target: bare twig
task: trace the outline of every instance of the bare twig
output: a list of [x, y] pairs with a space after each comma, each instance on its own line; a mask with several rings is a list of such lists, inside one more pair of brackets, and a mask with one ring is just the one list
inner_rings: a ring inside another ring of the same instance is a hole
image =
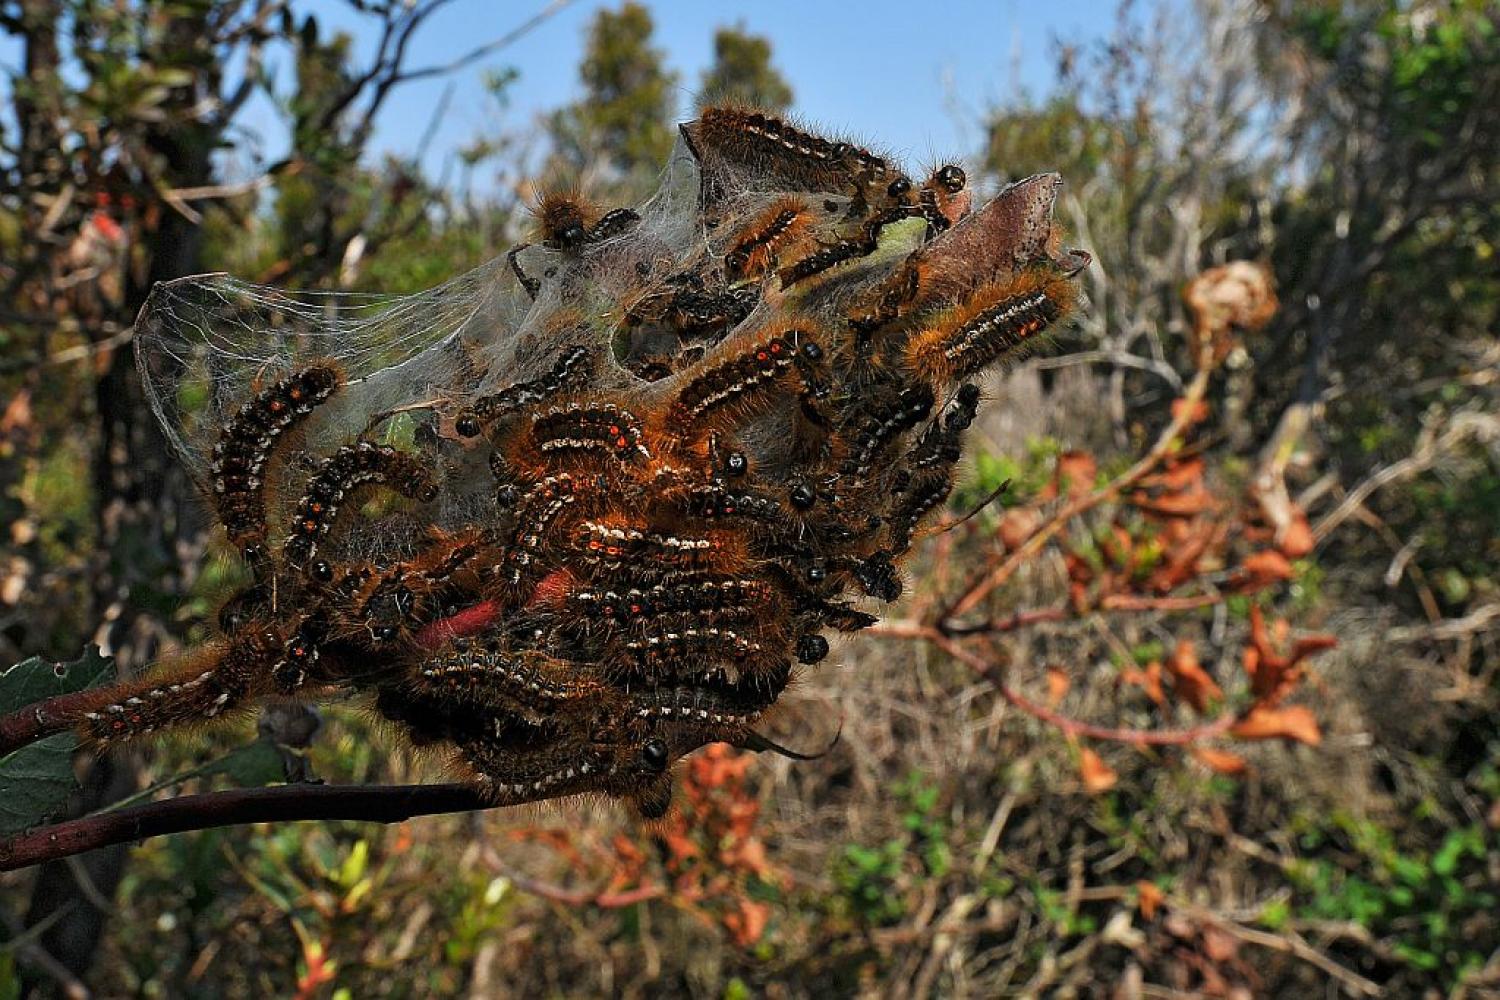
[[445, 75], [466, 67], [512, 44], [570, 5], [575, 0], [551, 0], [539, 12], [498, 38], [477, 47], [450, 62], [397, 74], [393, 82], [400, 83], [440, 75]]
[[1492, 603], [1480, 607], [1462, 618], [1441, 620], [1428, 625], [1393, 628], [1386, 633], [1387, 639], [1394, 642], [1404, 642], [1424, 640], [1463, 638], [1500, 625], [1500, 603]]
[[1337, 963], [1309, 944], [1299, 934], [1292, 932], [1278, 934], [1245, 926], [1206, 909], [1185, 902], [1172, 896], [1167, 904], [1202, 922], [1210, 924], [1246, 943], [1290, 954], [1316, 968], [1356, 995], [1379, 996], [1383, 991], [1380, 985]]
[[559, 904], [577, 907], [591, 907], [603, 909], [616, 909], [663, 897], [667, 891], [661, 886], [649, 883], [630, 889], [617, 891], [605, 890], [572, 890], [553, 885], [506, 869], [504, 875], [521, 890]]
[[1205, 397], [1214, 367], [1212, 344], [1205, 343], [1200, 349], [1197, 374], [1177, 403], [1175, 415], [1148, 452], [1125, 472], [1099, 488], [1070, 501], [1055, 511], [991, 569], [967, 587], [938, 618], [945, 631], [954, 628], [953, 619], [973, 611], [1022, 566], [1034, 558], [1056, 534], [1075, 518], [1114, 498], [1149, 475], [1172, 451], [1178, 438], [1196, 419], [1199, 405]]
[[1104, 727], [1067, 717], [1030, 699], [1005, 681], [998, 667], [933, 626], [905, 622], [872, 627], [871, 634], [893, 638], [927, 641], [955, 659], [964, 663], [991, 682], [1004, 700], [1012, 706], [1056, 728], [1068, 736], [1119, 742], [1140, 746], [1184, 746], [1198, 743], [1226, 734], [1240, 718], [1234, 713], [1228, 712], [1200, 725], [1175, 730]]
[[1500, 421], [1490, 414], [1462, 413], [1456, 416], [1440, 436], [1428, 432], [1420, 438], [1412, 454], [1401, 460], [1378, 469], [1354, 487], [1337, 507], [1319, 521], [1312, 531], [1314, 538], [1321, 542], [1326, 536], [1357, 511], [1372, 494], [1386, 486], [1412, 477], [1429, 469], [1443, 456], [1471, 437], [1483, 441], [1500, 440]]

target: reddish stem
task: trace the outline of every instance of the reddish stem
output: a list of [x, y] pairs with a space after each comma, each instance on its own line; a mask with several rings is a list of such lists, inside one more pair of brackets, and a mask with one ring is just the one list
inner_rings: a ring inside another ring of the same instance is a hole
[[1178, 437], [1198, 420], [1198, 405], [1206, 394], [1215, 364], [1211, 343], [1199, 350], [1197, 373], [1174, 408], [1174, 416], [1148, 452], [1121, 475], [1090, 492], [1070, 500], [1035, 527], [1019, 545], [1000, 556], [997, 562], [971, 582], [947, 607], [939, 617], [946, 624], [974, 610], [1011, 577], [1020, 567], [1033, 559], [1058, 532], [1071, 521], [1103, 503], [1114, 499], [1154, 471], [1172, 454]]
[[661, 897], [666, 894], [663, 887], [648, 883], [631, 889], [613, 891], [569, 890], [513, 872], [507, 872], [506, 876], [521, 890], [551, 901], [570, 906], [590, 906], [606, 909], [622, 908]]
[[1004, 681], [997, 667], [932, 626], [911, 622], [896, 622], [867, 630], [872, 634], [901, 639], [928, 641], [956, 659], [968, 665], [991, 682], [1008, 704], [1072, 736], [1127, 743], [1134, 745], [1178, 746], [1198, 743], [1224, 734], [1239, 720], [1239, 716], [1229, 712], [1202, 724], [1184, 729], [1170, 730], [1103, 727], [1067, 717], [1030, 699]]
[[352, 820], [386, 823], [399, 822], [418, 816], [488, 809], [494, 804], [482, 786], [474, 782], [423, 785], [351, 786], [300, 784], [233, 790], [177, 797], [87, 816], [27, 832], [0, 842], [0, 871], [10, 871], [102, 847], [173, 833], [250, 823], [316, 820]]
[[0, 717], [0, 757], [48, 736], [67, 731], [79, 722], [81, 714], [97, 700], [97, 690], [88, 690], [45, 699], [10, 714]]

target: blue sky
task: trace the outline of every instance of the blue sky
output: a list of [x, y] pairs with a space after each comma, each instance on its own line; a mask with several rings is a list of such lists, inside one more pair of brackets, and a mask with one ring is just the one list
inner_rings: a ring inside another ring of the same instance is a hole
[[[680, 78], [679, 111], [686, 117], [702, 73], [712, 59], [712, 35], [717, 26], [737, 24], [772, 41], [774, 62], [796, 91], [796, 112], [817, 125], [866, 138], [917, 164], [939, 158], [971, 156], [981, 145], [980, 115], [986, 107], [1012, 100], [1022, 88], [1036, 96], [1053, 87], [1054, 38], [1085, 44], [1109, 33], [1117, 0], [1075, 0], [1067, 5], [1019, 0], [944, 0], [940, 3], [880, 0], [760, 0], [754, 3], [681, 0], [649, 4], [656, 26], [656, 43]], [[450, 81], [453, 95], [423, 162], [434, 177], [460, 146], [482, 132], [525, 129], [540, 115], [580, 95], [577, 67], [595, 11], [620, 1], [576, 0], [516, 44], [447, 78], [416, 82], [394, 91], [378, 121], [372, 154], [413, 155]], [[425, 23], [411, 47], [409, 67], [446, 63], [519, 25], [547, 5], [548, 0], [455, 0]], [[342, 28], [354, 34], [357, 56], [368, 57], [376, 44], [370, 21], [357, 17], [343, 0], [301, 0], [293, 9], [317, 14], [325, 32]], [[248, 106], [240, 122], [262, 138], [261, 156], [272, 161], [284, 153], [284, 130], [270, 101], [259, 100]], [[507, 67], [520, 71], [503, 114], [485, 97], [484, 72]], [[7, 39], [0, 42], [4, 100], [9, 104], [9, 75], [19, 67], [19, 52]], [[290, 60], [284, 51], [274, 58], [280, 80], [290, 82]], [[254, 165], [240, 162], [229, 173], [244, 175]]]
[[[649, 4], [656, 27], [656, 43], [680, 78], [679, 109], [685, 118], [703, 71], [711, 61], [714, 28], [735, 23], [772, 41], [774, 63], [796, 90], [796, 112], [813, 122], [874, 140], [916, 163], [941, 156], [970, 154], [981, 145], [978, 115], [987, 106], [1013, 98], [1018, 87], [1043, 94], [1053, 86], [1053, 38], [1085, 42], [1109, 33], [1116, 0], [1077, 0], [1067, 5], [1015, 0], [944, 0], [939, 4], [861, 0], [761, 0], [755, 3], [684, 0]], [[577, 0], [510, 48], [451, 77], [454, 96], [425, 160], [434, 173], [453, 150], [484, 129], [524, 127], [538, 115], [576, 98], [581, 90], [577, 70], [590, 21], [598, 9], [619, 4]], [[456, 0], [427, 23], [412, 45], [411, 66], [444, 63], [516, 26], [546, 5], [546, 0]], [[376, 152], [413, 153], [447, 85], [443, 79], [414, 83], [393, 94], [379, 122]], [[370, 52], [375, 40], [339, 0], [319, 0], [298, 7], [316, 12], [326, 28], [347, 27], [355, 33], [361, 54]], [[483, 71], [506, 66], [520, 71], [503, 116], [484, 98]]]

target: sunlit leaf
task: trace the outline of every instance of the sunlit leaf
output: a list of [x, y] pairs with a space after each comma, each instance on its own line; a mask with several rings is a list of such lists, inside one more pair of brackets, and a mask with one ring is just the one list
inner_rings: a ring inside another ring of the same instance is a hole
[[1106, 764], [1094, 750], [1085, 747], [1080, 750], [1080, 772], [1085, 790], [1091, 794], [1101, 794], [1113, 788], [1118, 783], [1118, 774]]
[[1194, 759], [1216, 773], [1231, 776], [1241, 775], [1247, 770], [1248, 766], [1244, 758], [1231, 752], [1204, 747], [1192, 747], [1189, 752]]
[[1278, 708], [1256, 707], [1231, 729], [1232, 736], [1245, 740], [1288, 739], [1314, 746], [1320, 744], [1322, 738], [1320, 728], [1311, 710], [1301, 705]]

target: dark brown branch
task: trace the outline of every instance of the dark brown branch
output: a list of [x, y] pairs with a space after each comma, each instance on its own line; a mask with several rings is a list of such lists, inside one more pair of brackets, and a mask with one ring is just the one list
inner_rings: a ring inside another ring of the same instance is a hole
[[52, 697], [29, 705], [15, 712], [0, 717], [0, 757], [46, 737], [72, 729], [80, 720], [80, 712], [97, 698], [98, 689]]
[[300, 784], [225, 791], [177, 797], [88, 816], [33, 830], [0, 843], [0, 871], [9, 871], [103, 847], [173, 833], [260, 822], [351, 820], [385, 823], [400, 822], [418, 816], [482, 810], [494, 806], [483, 786], [473, 782], [417, 785], [368, 785], [346, 786]]

